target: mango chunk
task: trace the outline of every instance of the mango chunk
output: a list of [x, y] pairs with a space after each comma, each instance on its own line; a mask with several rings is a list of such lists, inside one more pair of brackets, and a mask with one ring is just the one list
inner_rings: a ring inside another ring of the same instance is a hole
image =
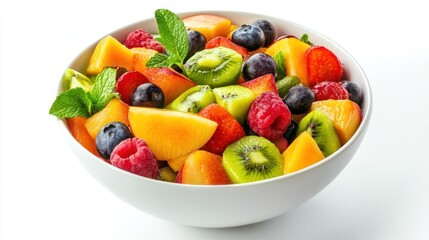
[[220, 16], [207, 14], [203, 14], [199, 15], [196, 15], [184, 18], [183, 21], [187, 29], [195, 30], [201, 32], [205, 37], [207, 42], [214, 38], [218, 36], [227, 37], [231, 30], [231, 20]]

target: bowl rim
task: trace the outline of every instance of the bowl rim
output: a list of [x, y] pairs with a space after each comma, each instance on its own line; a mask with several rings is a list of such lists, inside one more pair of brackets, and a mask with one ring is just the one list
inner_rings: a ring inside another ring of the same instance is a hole
[[[361, 107], [362, 120], [357, 130], [349, 141], [331, 155], [307, 167], [294, 172], [273, 178], [246, 183], [236, 184], [210, 185], [198, 185], [181, 183], [169, 182], [143, 177], [126, 171], [116, 167], [99, 158], [83, 147], [71, 134], [65, 119], [57, 119], [60, 129], [69, 141], [68, 142], [74, 145], [88, 157], [102, 167], [107, 167], [114, 171], [121, 173], [140, 181], [147, 181], [148, 183], [159, 184], [167, 186], [174, 186], [180, 188], [191, 188], [218, 189], [251, 187], [257, 185], [263, 185], [284, 180], [310, 171], [333, 160], [336, 156], [341, 154], [353, 144], [357, 141], [358, 137], [363, 134], [369, 124], [372, 113], [373, 103], [372, 90], [367, 76], [361, 66], [351, 54], [336, 42], [328, 37], [312, 29], [290, 20], [266, 15], [253, 12], [226, 10], [200, 10], [196, 11], [187, 11], [174, 13], [183, 18], [189, 16], [200, 14], [231, 14], [248, 15], [249, 17], [273, 19], [277, 21], [286, 22], [311, 33], [312, 34], [324, 39], [331, 44], [337, 49], [341, 51], [356, 67], [359, 73], [363, 78], [364, 89], [368, 89], [364, 97], [365, 108], [363, 112]], [[114, 34], [132, 26], [145, 23], [150, 21], [154, 21], [155, 17], [148, 17], [120, 27], [104, 35]], [[73, 64], [82, 53], [95, 46], [102, 38], [95, 41], [85, 48], [71, 60], [67, 67], [68, 69]], [[57, 95], [62, 92], [62, 83], [61, 78], [57, 87]]]

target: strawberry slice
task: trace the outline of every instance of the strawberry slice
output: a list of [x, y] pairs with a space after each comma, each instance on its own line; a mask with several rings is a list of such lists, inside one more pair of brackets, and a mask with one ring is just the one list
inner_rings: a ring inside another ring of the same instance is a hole
[[343, 69], [341, 63], [335, 54], [328, 49], [322, 46], [313, 46], [308, 49], [306, 53], [307, 64], [308, 82], [309, 86], [313, 86], [318, 83], [326, 81], [332, 81], [336, 82], [340, 81], [343, 73]]
[[275, 93], [278, 94], [278, 91], [276, 85], [274, 76], [271, 74], [267, 74], [248, 81], [239, 84], [252, 90], [255, 94], [257, 96], [265, 92], [270, 91]]
[[221, 46], [232, 49], [233, 50], [242, 55], [245, 60], [248, 56], [248, 50], [245, 48], [236, 44], [226, 37], [218, 36], [206, 43], [206, 49], [209, 49]]
[[117, 81], [115, 89], [115, 91], [119, 93], [120, 95], [121, 100], [130, 105], [130, 99], [131, 95], [135, 90], [138, 86], [144, 83], [148, 83], [149, 81], [146, 76], [136, 71], [131, 71], [125, 73], [121, 75]]
[[201, 110], [199, 113], [200, 116], [207, 118], [218, 123], [218, 126], [215, 132], [211, 138], [201, 149], [208, 151], [215, 154], [221, 155], [227, 146], [246, 135], [242, 127], [239, 123], [228, 111], [218, 104], [212, 103]]

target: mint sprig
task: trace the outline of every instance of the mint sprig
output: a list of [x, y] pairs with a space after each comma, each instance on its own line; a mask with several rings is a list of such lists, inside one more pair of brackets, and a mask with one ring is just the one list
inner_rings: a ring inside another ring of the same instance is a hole
[[183, 22], [177, 15], [170, 11], [166, 9], [159, 9], [155, 11], [155, 17], [157, 24], [159, 36], [160, 37], [154, 38], [164, 46], [168, 53], [168, 55], [160, 53], [155, 54], [146, 64], [147, 67], [169, 67], [175, 64], [183, 70], [184, 70], [183, 62], [187, 55], [189, 46], [186, 28]]
[[81, 87], [73, 88], [59, 94], [53, 103], [48, 113], [59, 118], [70, 118], [80, 116], [89, 117], [96, 113], [105, 107], [110, 100], [114, 97], [118, 97], [118, 94], [114, 92], [116, 81], [116, 68], [105, 68], [96, 78], [93, 87], [88, 92], [84, 91]]
[[301, 41], [309, 45], [313, 45], [312, 44], [309, 40], [309, 38], [308, 34], [303, 34], [300, 39]]
[[273, 58], [275, 62], [277, 67], [276, 70], [276, 80], [278, 80], [283, 79], [286, 75], [286, 64], [285, 53], [281, 50], [273, 56]]

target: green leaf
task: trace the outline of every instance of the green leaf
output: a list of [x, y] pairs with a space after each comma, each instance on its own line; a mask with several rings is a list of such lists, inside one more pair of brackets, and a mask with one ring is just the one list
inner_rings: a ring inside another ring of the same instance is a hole
[[303, 34], [300, 40], [305, 43], [309, 45], [313, 45], [312, 44], [309, 40], [309, 38], [308, 34]]
[[155, 17], [157, 24], [160, 37], [156, 38], [166, 49], [169, 55], [177, 61], [184, 62], [182, 61], [186, 58], [189, 46], [187, 35], [186, 28], [183, 22], [177, 15], [170, 11], [166, 9], [159, 9], [155, 11]]
[[280, 51], [276, 53], [273, 57], [273, 58], [276, 63], [277, 67], [277, 71], [276, 80], [283, 79], [286, 75], [286, 63], [285, 54], [281, 49]]
[[93, 106], [91, 114], [94, 114], [99, 111], [102, 110], [113, 97], [118, 97], [118, 94], [114, 92], [116, 83], [116, 68], [105, 68], [101, 73], [97, 75], [92, 89], [88, 92], [89, 98], [92, 102]]
[[169, 65], [169, 56], [164, 54], [158, 53], [157, 53], [153, 56], [152, 56], [146, 64], [147, 67], [168, 67]]
[[90, 115], [92, 104], [91, 100], [88, 97], [85, 91], [81, 88], [74, 88], [67, 91], [60, 93], [57, 97], [49, 110], [49, 114], [53, 115], [59, 118], [70, 118], [80, 116], [89, 117]]

